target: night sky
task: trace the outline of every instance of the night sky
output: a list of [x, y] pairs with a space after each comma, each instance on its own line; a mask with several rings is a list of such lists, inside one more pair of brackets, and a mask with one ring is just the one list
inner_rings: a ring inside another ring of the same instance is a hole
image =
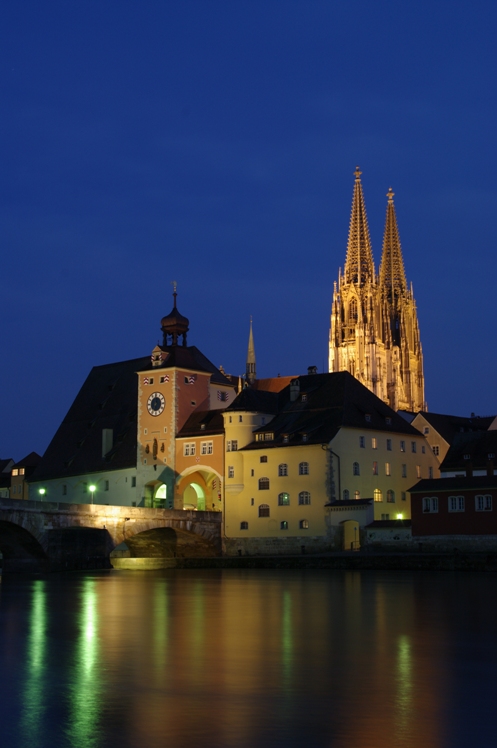
[[1, 139], [1, 278], [0, 457], [19, 459], [32, 450], [43, 452], [92, 366], [149, 354], [161, 336], [160, 319], [172, 309], [171, 280], [178, 281], [178, 308], [191, 320], [188, 341], [231, 374], [244, 373], [250, 314], [253, 318], [258, 377], [305, 373], [309, 364], [326, 371], [329, 321], [333, 283], [345, 257], [355, 166], [360, 165], [375, 262], [379, 262], [389, 186], [393, 187], [407, 278], [413, 282], [424, 354], [426, 395], [430, 411], [463, 415], [496, 413], [495, 285], [497, 192], [495, 187], [497, 3], [490, 1], [383, 2], [262, 0], [56, 1], [4, 0], [0, 9]]

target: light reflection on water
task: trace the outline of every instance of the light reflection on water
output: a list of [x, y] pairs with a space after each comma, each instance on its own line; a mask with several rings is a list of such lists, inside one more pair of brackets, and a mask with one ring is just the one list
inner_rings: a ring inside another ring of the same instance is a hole
[[459, 748], [494, 745], [497, 726], [493, 701], [497, 695], [497, 613], [494, 575], [301, 571], [167, 571], [159, 572], [117, 572], [55, 576], [40, 580], [5, 579], [0, 587], [0, 732], [9, 748], [105, 748], [209, 746], [356, 748]]

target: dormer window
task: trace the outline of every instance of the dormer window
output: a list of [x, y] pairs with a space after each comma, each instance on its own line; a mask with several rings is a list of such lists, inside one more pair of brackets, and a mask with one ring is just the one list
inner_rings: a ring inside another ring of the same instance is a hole
[[264, 441], [270, 441], [274, 439], [274, 434], [271, 432], [266, 432], [264, 435]]
[[386, 419], [385, 420], [387, 425], [391, 425], [392, 421], [391, 417], [386, 417]]
[[365, 415], [365, 419], [367, 422], [371, 422], [371, 414], [366, 413]]
[[202, 423], [201, 426], [201, 430], [205, 430], [205, 423]]
[[304, 433], [303, 435], [302, 433], [302, 440], [303, 442], [307, 442], [308, 440], [308, 434]]
[[284, 443], [288, 443], [289, 439], [289, 435], [287, 434], [283, 434], [283, 441]]
[[488, 453], [487, 457], [489, 461], [490, 460], [494, 460], [495, 458], [495, 454], [493, 453]]
[[307, 394], [305, 393], [304, 392], [301, 396], [301, 401], [303, 402], [307, 402]]
[[464, 460], [470, 460], [471, 458], [470, 454], [464, 454]]

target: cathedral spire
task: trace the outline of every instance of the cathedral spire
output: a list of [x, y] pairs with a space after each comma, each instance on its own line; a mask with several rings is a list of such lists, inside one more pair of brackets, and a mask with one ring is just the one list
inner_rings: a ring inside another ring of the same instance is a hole
[[256, 360], [254, 343], [252, 325], [252, 317], [250, 317], [250, 327], [248, 347], [246, 367], [246, 380], [251, 384], [255, 381], [256, 377]]
[[347, 283], [353, 283], [362, 288], [369, 281], [374, 282], [375, 275], [371, 243], [361, 182], [360, 177], [362, 173], [357, 165], [355, 173], [355, 180], [346, 259], [344, 271], [344, 278]]
[[385, 228], [379, 278], [382, 292], [392, 306], [396, 306], [396, 302], [407, 290], [407, 285], [397, 224], [393, 199], [394, 194], [390, 186], [387, 196], [388, 199], [386, 217]]

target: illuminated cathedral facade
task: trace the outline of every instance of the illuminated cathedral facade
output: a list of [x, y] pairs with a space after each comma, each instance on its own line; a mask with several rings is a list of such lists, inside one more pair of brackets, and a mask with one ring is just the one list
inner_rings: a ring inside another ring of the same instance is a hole
[[375, 270], [359, 167], [355, 172], [355, 181], [345, 266], [334, 285], [329, 342], [329, 372], [347, 371], [394, 410], [425, 411], [423, 361], [416, 307], [412, 286], [407, 285], [393, 199], [394, 193], [389, 189], [381, 262], [378, 274]]

